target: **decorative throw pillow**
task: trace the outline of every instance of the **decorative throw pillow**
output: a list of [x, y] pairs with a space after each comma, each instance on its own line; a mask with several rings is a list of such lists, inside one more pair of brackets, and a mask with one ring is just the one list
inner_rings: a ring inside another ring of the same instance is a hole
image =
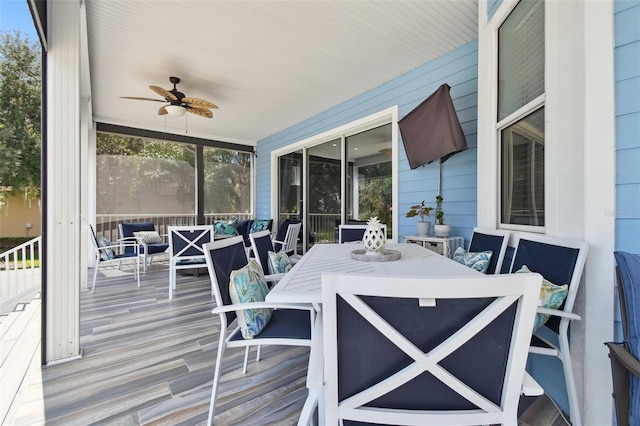
[[472, 252], [467, 252], [463, 247], [458, 247], [454, 253], [453, 259], [459, 263], [483, 273], [485, 273], [487, 269], [492, 255], [492, 251]]
[[[541, 286], [540, 295], [541, 306], [545, 308], [556, 309], [560, 307], [566, 298], [568, 291], [568, 285], [556, 285], [543, 278], [543, 281]], [[533, 333], [548, 321], [549, 316], [545, 314], [537, 314], [533, 329]], [[529, 273], [531, 272], [526, 265], [523, 265], [521, 269], [515, 272], [518, 273]]]
[[133, 233], [134, 237], [141, 239], [145, 244], [155, 244], [162, 243], [162, 238], [157, 231], [138, 231]]
[[[229, 292], [232, 303], [239, 304], [254, 302], [261, 302], [265, 300], [268, 289], [262, 270], [259, 264], [255, 259], [251, 259], [247, 265], [241, 269], [232, 271], [230, 275]], [[272, 309], [268, 308], [255, 308], [251, 309], [244, 309], [236, 311], [238, 322], [243, 338], [248, 339], [252, 339], [260, 333], [270, 320], [272, 313]]]
[[269, 224], [270, 220], [255, 220], [252, 224], [249, 233], [253, 233], [268, 229]]
[[238, 235], [237, 227], [238, 219], [230, 219], [232, 220], [220, 221], [215, 221], [215, 233], [219, 234], [228, 235]]
[[287, 254], [283, 251], [276, 252], [270, 251], [268, 253], [268, 258], [269, 274], [280, 274], [288, 272], [292, 267], [291, 262]]
[[97, 238], [98, 246], [102, 248], [103, 247], [110, 247], [103, 250], [100, 250], [100, 255], [103, 261], [104, 260], [110, 260], [114, 258], [115, 254], [112, 248], [110, 248], [111, 244], [109, 240], [105, 237], [101, 236]]

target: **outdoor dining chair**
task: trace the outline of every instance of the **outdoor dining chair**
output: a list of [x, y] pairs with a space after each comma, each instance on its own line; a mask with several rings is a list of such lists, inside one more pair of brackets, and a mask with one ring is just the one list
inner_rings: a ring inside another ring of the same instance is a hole
[[[512, 273], [527, 270], [541, 274], [545, 280], [544, 285], [551, 292], [555, 292], [554, 287], [567, 285], [566, 298], [559, 304], [554, 303], [554, 297], [549, 298], [549, 303], [536, 309], [539, 315], [537, 320], [543, 325], [536, 329], [531, 344], [530, 353], [556, 357], [561, 361], [566, 386], [572, 426], [581, 426], [581, 419], [573, 372], [569, 340], [569, 328], [571, 320], [578, 320], [582, 318], [572, 311], [580, 283], [589, 245], [580, 240], [553, 237], [531, 234], [519, 234], [515, 241], [515, 251], [510, 269]], [[548, 317], [546, 323], [544, 316]]]
[[193, 226], [168, 226], [169, 240], [169, 300], [173, 299], [173, 294], [176, 289], [177, 273], [178, 270], [197, 269], [206, 267], [203, 245], [214, 240], [214, 225], [195, 225]]
[[273, 240], [275, 251], [284, 251], [289, 257], [293, 264], [301, 257], [297, 252], [298, 236], [303, 223], [299, 222], [289, 222], [285, 221], [279, 229], [275, 240]]
[[220, 317], [220, 326], [218, 348], [214, 374], [208, 419], [207, 425], [213, 424], [218, 387], [225, 350], [234, 347], [245, 347], [243, 373], [246, 373], [249, 350], [251, 346], [270, 345], [311, 346], [311, 331], [314, 326], [315, 310], [311, 304], [281, 304], [263, 302], [267, 291], [266, 283], [259, 264], [254, 259], [249, 262], [242, 237], [238, 236], [205, 244], [204, 248], [208, 269], [217, 306], [212, 312]]
[[322, 283], [324, 352], [325, 424], [346, 426], [372, 424], [401, 425], [446, 424], [450, 425], [493, 424], [517, 425], [518, 406], [525, 375], [527, 355], [542, 278], [539, 274], [497, 275], [462, 278], [379, 277], [324, 274]]
[[[92, 293], [94, 292], [99, 268], [102, 266], [117, 264], [119, 270], [123, 260], [134, 260], [133, 265], [134, 279], [136, 279], [138, 287], [140, 287], [140, 278], [139, 269], [140, 263], [138, 254], [139, 245], [137, 239], [133, 238], [125, 239], [121, 239], [113, 243], [109, 241], [104, 237], [97, 237], [93, 227], [89, 224], [89, 231], [90, 235], [89, 239], [92, 243], [94, 250], [96, 254], [94, 271], [92, 289]], [[131, 249], [129, 252], [126, 251], [127, 247]]]
[[[339, 232], [338, 239], [339, 243], [361, 242], [368, 225], [366, 224], [355, 224], [339, 225]], [[384, 234], [386, 236], [386, 225], [382, 224], [381, 227]]]
[[617, 286], [623, 333], [623, 342], [619, 343], [613, 342], [606, 343], [609, 349], [613, 381], [613, 393], [615, 405], [617, 426], [640, 425], [640, 294], [638, 290], [640, 286], [640, 255], [618, 251], [614, 253], [616, 261]]
[[469, 252], [493, 251], [489, 263], [485, 274], [500, 274], [509, 240], [510, 232], [505, 230], [500, 230], [486, 229], [475, 227], [473, 231], [469, 247]]
[[262, 267], [264, 273], [268, 274], [268, 281], [273, 283], [282, 278], [284, 274], [274, 270], [272, 263], [269, 258], [270, 251], [272, 257], [279, 255], [275, 251], [271, 237], [270, 231], [266, 230], [265, 231], [261, 231], [250, 234], [251, 245], [253, 254]]

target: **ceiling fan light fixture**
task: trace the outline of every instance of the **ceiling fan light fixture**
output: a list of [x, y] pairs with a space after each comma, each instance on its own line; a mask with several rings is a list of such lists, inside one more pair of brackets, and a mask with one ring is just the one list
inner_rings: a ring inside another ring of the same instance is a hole
[[166, 105], [165, 108], [167, 112], [168, 115], [175, 116], [183, 116], [187, 110], [183, 107], [178, 105]]

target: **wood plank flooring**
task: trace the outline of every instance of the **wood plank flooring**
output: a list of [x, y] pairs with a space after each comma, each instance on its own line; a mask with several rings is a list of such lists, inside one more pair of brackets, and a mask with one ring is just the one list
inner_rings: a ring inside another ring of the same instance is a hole
[[[178, 276], [178, 290], [172, 301], [168, 301], [168, 266], [155, 261], [141, 279], [141, 288], [137, 287], [129, 271], [107, 270], [99, 273], [95, 293], [83, 292], [81, 296], [81, 321], [80, 328], [83, 357], [77, 360], [41, 368], [39, 364], [39, 345], [30, 345], [24, 356], [33, 359], [3, 425], [198, 425], [206, 422], [219, 334], [219, 320], [210, 312], [215, 304], [207, 274]], [[263, 347], [260, 363], [256, 363], [253, 352], [247, 375], [242, 374], [243, 349], [229, 349], [225, 354], [222, 379], [217, 404], [216, 425], [292, 425], [296, 423], [307, 393], [305, 386], [308, 348]], [[521, 405], [527, 410], [521, 415], [521, 425], [564, 425], [555, 408], [544, 396]], [[32, 322], [30, 335], [39, 328], [39, 319]], [[31, 311], [39, 310], [39, 301], [34, 301]]]
[[[11, 417], [11, 424], [83, 425], [96, 424], [129, 425], [193, 425], [206, 423], [219, 333], [219, 320], [210, 311], [215, 305], [207, 275], [178, 275], [178, 290], [172, 301], [168, 300], [168, 265], [154, 263], [141, 278], [141, 288], [137, 287], [129, 271], [106, 270], [105, 274], [99, 272], [95, 293], [83, 292], [81, 296], [81, 336], [82, 358], [74, 361], [41, 368], [41, 378], [33, 378], [23, 387], [20, 406]], [[215, 423], [222, 425], [276, 424], [281, 425], [295, 424], [307, 394], [305, 384], [308, 355], [308, 348], [285, 348], [272, 346], [263, 348], [260, 362], [256, 363], [253, 351], [247, 374], [242, 374], [243, 349], [229, 349], [225, 354]]]

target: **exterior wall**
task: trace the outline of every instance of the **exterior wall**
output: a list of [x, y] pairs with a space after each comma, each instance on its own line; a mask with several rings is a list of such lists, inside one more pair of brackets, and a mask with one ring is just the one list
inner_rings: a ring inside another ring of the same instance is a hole
[[[461, 235], [468, 241], [476, 221], [477, 168], [476, 163], [477, 93], [477, 43], [473, 41], [374, 89], [283, 131], [259, 141], [257, 145], [257, 201], [257, 217], [266, 217], [271, 214], [271, 168], [269, 152], [357, 120], [395, 105], [399, 107], [399, 118], [403, 117], [437, 89], [441, 84], [446, 83], [451, 87], [450, 93], [466, 138], [469, 149], [452, 157], [442, 165], [442, 193], [444, 200], [443, 207], [448, 223], [452, 225], [452, 235]], [[401, 241], [402, 235], [416, 235], [416, 218], [405, 218], [404, 214], [410, 206], [424, 200], [434, 207], [438, 178], [438, 163], [433, 163], [410, 171], [403, 145], [399, 143], [398, 164], [399, 203], [398, 208], [399, 223], [398, 232], [394, 235]]]
[[[571, 325], [571, 353], [578, 397], [584, 423], [597, 425], [611, 423], [611, 378], [609, 362], [602, 344], [613, 337], [613, 279], [614, 219], [610, 206], [614, 205], [615, 167], [614, 150], [615, 140], [613, 66], [613, 1], [590, 2], [576, 1], [546, 1], [545, 6], [546, 71], [545, 76], [545, 179], [546, 219], [544, 231], [547, 235], [585, 240], [590, 245], [582, 282], [574, 309], [583, 318]], [[497, 137], [495, 126], [497, 67], [496, 51], [497, 47], [496, 33], [498, 26], [513, 8], [518, 0], [502, 0], [497, 10], [489, 16], [488, 0], [480, 2], [479, 55], [479, 104], [484, 106], [479, 112], [478, 186], [488, 194], [478, 200], [478, 225], [492, 227], [497, 221], [498, 192]], [[529, 359], [529, 370], [547, 392], [568, 412], [568, 405], [561, 365], [556, 358], [531, 355]]]
[[[22, 194], [11, 194], [8, 198], [6, 205], [0, 208], [0, 238], [19, 237], [36, 237], [41, 235], [41, 205], [40, 200], [25, 200]], [[31, 225], [30, 229], [27, 224]]]
[[[614, 4], [615, 46], [616, 127], [616, 201], [615, 250], [640, 253], [640, 170], [638, 166], [640, 160], [640, 1], [631, 1], [617, 0]], [[622, 330], [618, 303], [616, 303], [615, 337], [617, 341], [622, 341]]]
[[616, 99], [616, 226], [616, 249], [640, 254], [640, 170], [638, 166], [640, 162], [640, 1], [627, 1], [617, 0], [615, 4], [614, 14], [615, 30], [615, 77]]

